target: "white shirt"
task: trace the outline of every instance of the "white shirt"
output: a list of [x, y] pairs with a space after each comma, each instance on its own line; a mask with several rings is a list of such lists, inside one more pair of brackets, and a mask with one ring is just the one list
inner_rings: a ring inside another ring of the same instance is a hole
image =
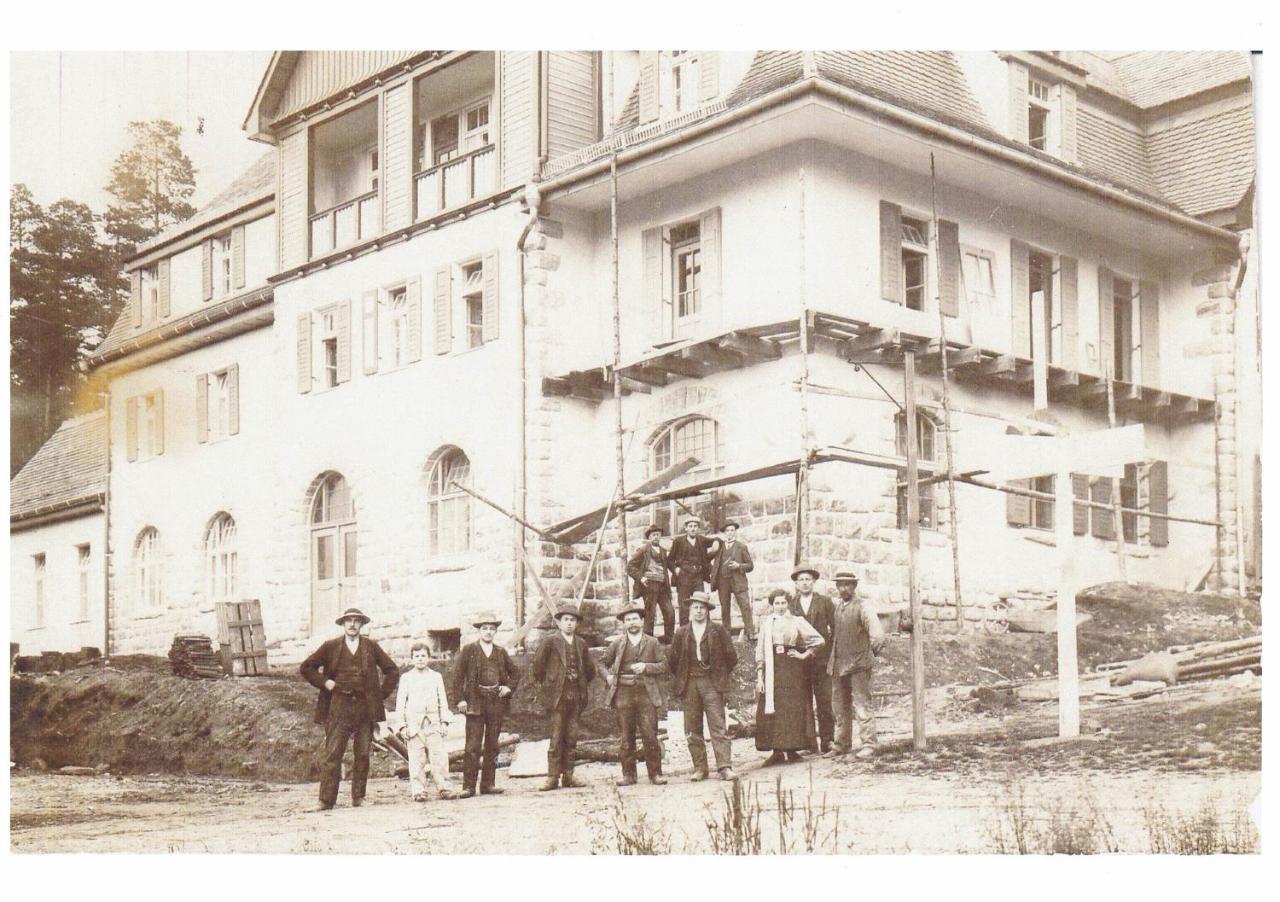
[[812, 600], [812, 592], [808, 595], [800, 595], [799, 598], [803, 613], [807, 616]]
[[695, 654], [700, 662], [702, 661], [701, 652], [701, 643], [706, 630], [707, 624], [706, 620], [701, 624], [691, 621], [691, 630], [695, 639]]
[[346, 645], [353, 656], [357, 653], [359, 642], [359, 636], [353, 638], [349, 636], [345, 636]]
[[487, 657], [485, 658], [491, 657], [494, 646], [493, 642], [486, 644], [482, 639], [479, 643], [482, 653]]
[[634, 636], [628, 632], [627, 638], [630, 643], [634, 647], [638, 647], [640, 643], [642, 638], [642, 634], [638, 634]]

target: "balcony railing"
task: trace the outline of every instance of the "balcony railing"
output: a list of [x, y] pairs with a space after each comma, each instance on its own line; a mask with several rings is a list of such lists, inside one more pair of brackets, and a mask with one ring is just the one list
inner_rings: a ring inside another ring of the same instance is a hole
[[495, 146], [488, 145], [419, 173], [415, 177], [416, 220], [422, 220], [492, 192], [496, 184], [495, 161]]
[[317, 257], [336, 249], [351, 245], [375, 236], [379, 228], [378, 202], [378, 191], [374, 190], [312, 216], [309, 221], [310, 225], [311, 257]]

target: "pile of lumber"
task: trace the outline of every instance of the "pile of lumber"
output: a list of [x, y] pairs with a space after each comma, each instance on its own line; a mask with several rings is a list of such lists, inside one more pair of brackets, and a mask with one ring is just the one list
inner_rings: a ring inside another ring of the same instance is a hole
[[[1235, 640], [1197, 643], [1192, 645], [1174, 646], [1161, 653], [1176, 670], [1176, 683], [1233, 675], [1249, 670], [1261, 675], [1261, 661], [1262, 637], [1258, 636]], [[1099, 665], [1097, 671], [1111, 675], [1113, 684], [1118, 684], [1140, 667], [1145, 659]]]
[[190, 679], [219, 679], [224, 676], [221, 655], [213, 646], [211, 639], [207, 636], [199, 634], [176, 634], [168, 654], [173, 674]]

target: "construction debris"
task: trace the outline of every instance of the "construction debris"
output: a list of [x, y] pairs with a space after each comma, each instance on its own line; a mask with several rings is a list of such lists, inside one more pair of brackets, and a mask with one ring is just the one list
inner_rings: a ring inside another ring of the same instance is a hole
[[212, 640], [208, 636], [199, 634], [176, 634], [168, 654], [173, 674], [190, 679], [221, 679], [224, 675], [221, 655], [213, 646]]

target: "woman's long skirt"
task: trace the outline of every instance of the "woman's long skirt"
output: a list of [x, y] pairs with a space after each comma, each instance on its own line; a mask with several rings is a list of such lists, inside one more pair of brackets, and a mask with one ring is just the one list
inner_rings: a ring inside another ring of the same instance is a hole
[[815, 746], [814, 711], [804, 661], [774, 652], [774, 714], [765, 714], [764, 696], [758, 697], [755, 743], [759, 751], [801, 751]]

